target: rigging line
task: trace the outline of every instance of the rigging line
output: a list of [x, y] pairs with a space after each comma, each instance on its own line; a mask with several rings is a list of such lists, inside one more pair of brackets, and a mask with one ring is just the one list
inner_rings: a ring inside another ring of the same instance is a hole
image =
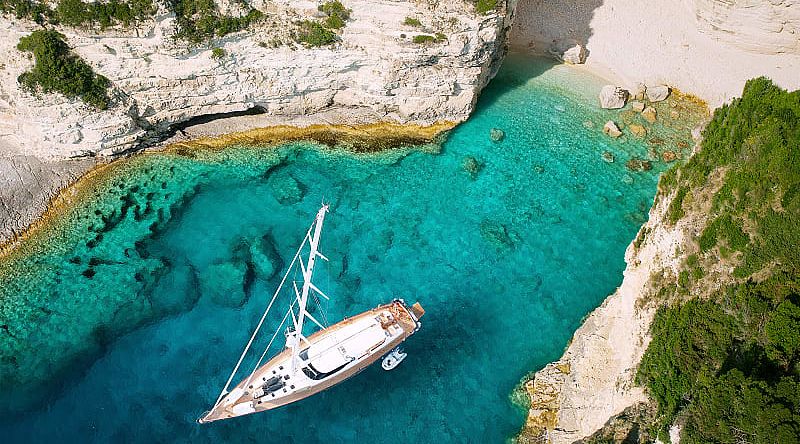
[[257, 334], [264, 322], [268, 313], [276, 299], [292, 268], [300, 255], [303, 247], [308, 239], [310, 238], [311, 232], [316, 222], [316, 219], [309, 228], [302, 242], [290, 264], [280, 283], [272, 297], [265, 311], [259, 321], [248, 342], [241, 355], [234, 369], [223, 388], [212, 409], [216, 407], [227, 393], [229, 387], [244, 358], [252, 344]]
[[277, 336], [284, 324], [287, 320], [294, 306], [294, 302], [292, 302], [289, 309], [284, 316], [282, 320], [269, 342], [250, 375], [245, 382], [244, 386], [248, 386], [252, 379], [256, 371], [260, 366], [267, 353]]

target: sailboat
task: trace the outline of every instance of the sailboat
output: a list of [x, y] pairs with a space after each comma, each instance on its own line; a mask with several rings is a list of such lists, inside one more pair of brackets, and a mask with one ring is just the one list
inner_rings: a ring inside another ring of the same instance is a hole
[[[324, 203], [317, 213], [302, 242], [214, 405], [197, 420], [201, 424], [269, 410], [307, 398], [352, 377], [385, 355], [384, 369], [392, 369], [398, 364], [397, 357], [406, 355], [399, 350], [398, 346], [419, 329], [424, 311], [419, 303], [409, 306], [400, 298], [326, 327], [307, 310], [310, 297], [317, 301], [319, 297], [330, 299], [311, 281], [317, 259], [329, 260], [319, 251], [320, 238], [325, 217], [330, 207]], [[292, 281], [292, 300], [286, 313], [251, 373], [229, 390], [231, 384], [290, 274], [297, 265], [302, 276], [302, 285], [299, 289], [296, 281]], [[262, 365], [263, 360], [287, 320], [291, 321], [285, 331], [285, 347]], [[307, 336], [303, 333], [306, 320], [319, 329]], [[308, 246], [308, 258], [303, 262], [303, 251]]]

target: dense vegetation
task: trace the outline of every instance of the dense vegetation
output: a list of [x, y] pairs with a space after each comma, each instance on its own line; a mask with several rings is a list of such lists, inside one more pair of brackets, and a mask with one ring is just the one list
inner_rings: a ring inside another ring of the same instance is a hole
[[64, 36], [53, 30], [38, 30], [25, 37], [21, 38], [17, 46], [20, 51], [32, 52], [35, 58], [35, 65], [31, 71], [21, 74], [18, 79], [19, 83], [25, 88], [33, 92], [58, 92], [69, 98], [78, 97], [88, 104], [99, 109], [107, 109], [110, 100], [107, 94], [107, 90], [110, 84], [108, 79], [93, 72], [92, 68], [73, 53], [64, 41]]
[[[88, 28], [98, 28], [103, 29], [117, 25], [127, 27], [135, 25], [150, 18], [156, 13], [157, 9], [153, 0], [115, 0], [86, 2], [82, 0], [59, 0], [55, 8], [51, 8], [47, 2], [39, 0], [0, 0], [0, 12], [12, 13], [18, 18], [25, 18], [41, 24], [64, 25], [83, 29]], [[177, 26], [175, 37], [194, 43], [200, 43], [215, 37], [219, 37], [242, 30], [263, 17], [262, 12], [251, 8], [248, 13], [240, 17], [221, 15], [213, 0], [169, 0], [167, 4], [171, 11], [175, 13]]]
[[111, 0], [107, 2], [84, 2], [80, 0], [59, 0], [54, 10], [47, 2], [36, 0], [0, 0], [0, 12], [12, 13], [18, 18], [25, 18], [41, 24], [60, 24], [77, 27], [98, 27], [102, 29], [115, 25], [130, 26], [145, 20], [155, 14], [156, 8], [152, 0]]
[[[678, 190], [667, 215], [673, 223], [683, 217], [694, 192], [714, 190], [709, 221], [698, 238], [699, 254], [689, 255], [679, 276], [675, 291], [700, 291], [695, 284], [705, 276], [703, 268], [723, 262], [734, 266], [734, 283], [681, 304], [660, 308], [652, 328], [653, 339], [642, 360], [638, 376], [659, 404], [657, 427], [660, 432], [680, 416], [684, 422], [682, 443], [708, 442], [789, 443], [800, 442], [800, 224], [800, 90], [788, 94], [766, 78], [747, 81], [742, 98], [717, 110], [705, 131], [702, 149], [685, 164], [664, 175], [661, 191]], [[722, 183], [708, 183], [715, 171]]]
[[177, 28], [175, 37], [195, 43], [199, 43], [209, 40], [214, 37], [220, 37], [243, 30], [255, 22], [263, 18], [263, 13], [255, 9], [250, 9], [248, 13], [239, 17], [229, 16], [220, 14], [214, 0], [169, 0], [168, 6], [175, 13]]
[[333, 0], [318, 6], [318, 9], [327, 16], [322, 22], [318, 21], [305, 20], [298, 23], [298, 28], [294, 35], [294, 40], [308, 47], [317, 47], [332, 44], [337, 40], [337, 35], [333, 30], [342, 29], [350, 17], [352, 11], [348, 9], [338, 0]]

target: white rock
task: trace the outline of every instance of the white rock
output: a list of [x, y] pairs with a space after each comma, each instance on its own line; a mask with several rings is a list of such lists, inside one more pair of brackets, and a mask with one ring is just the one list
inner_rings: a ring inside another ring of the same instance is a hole
[[637, 101], [632, 101], [631, 104], [632, 109], [638, 112], [642, 112], [645, 108], [645, 104], [643, 102]]
[[665, 100], [669, 95], [670, 91], [668, 87], [663, 85], [656, 85], [654, 86], [647, 86], [646, 91], [647, 99], [651, 102], [657, 102]]
[[585, 48], [581, 45], [577, 44], [566, 50], [562, 55], [562, 59], [565, 63], [574, 64], [583, 64], [586, 59], [586, 53]]
[[612, 85], [607, 85], [602, 87], [599, 98], [601, 107], [607, 109], [616, 109], [624, 107], [629, 96], [628, 91], [620, 87]]
[[603, 132], [608, 135], [614, 138], [616, 138], [622, 135], [622, 132], [616, 124], [612, 121], [608, 121], [604, 126], [603, 128]]
[[645, 96], [646, 86], [642, 83], [637, 83], [631, 91], [631, 97], [635, 100], [639, 101], [644, 100]]

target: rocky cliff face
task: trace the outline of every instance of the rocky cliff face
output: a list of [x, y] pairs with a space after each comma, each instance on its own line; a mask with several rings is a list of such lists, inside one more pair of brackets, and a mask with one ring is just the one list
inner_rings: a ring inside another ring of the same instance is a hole
[[[665, 277], [676, 278], [685, 259], [685, 252], [696, 249], [695, 242], [707, 221], [706, 212], [695, 212], [688, 214], [674, 225], [667, 222], [667, 212], [674, 197], [674, 193], [659, 193], [650, 212], [648, 220], [626, 252], [626, 268], [623, 281], [619, 288], [591, 313], [574, 335], [562, 358], [539, 371], [524, 386], [532, 402], [526, 424], [519, 438], [519, 443], [571, 443], [588, 437], [603, 427], [609, 420], [632, 406], [647, 404], [649, 400], [642, 387], [634, 383], [637, 368], [650, 341], [649, 331], [655, 312], [656, 291], [659, 284]], [[710, 184], [719, 180], [719, 176], [709, 178]]]
[[[477, 15], [472, 5], [462, 0], [450, 0], [431, 4], [411, 1], [382, 1], [355, 0], [343, 2], [353, 11], [339, 42], [331, 47], [308, 49], [294, 43], [286, 36], [294, 21], [318, 16], [315, 2], [266, 2], [258, 7], [268, 12], [267, 19], [240, 33], [212, 42], [226, 54], [220, 58], [212, 58], [211, 45], [194, 48], [173, 40], [174, 17], [162, 8], [154, 19], [134, 30], [116, 30], [98, 35], [59, 28], [78, 55], [112, 82], [114, 105], [108, 111], [95, 111], [77, 100], [68, 100], [54, 93], [36, 97], [20, 89], [16, 77], [31, 67], [34, 61], [14, 48], [19, 39], [36, 27], [4, 16], [0, 20], [0, 50], [4, 55], [4, 68], [0, 74], [0, 143], [4, 151], [46, 158], [62, 158], [98, 154], [111, 155], [129, 150], [166, 132], [170, 126], [197, 116], [254, 110], [275, 116], [306, 115], [333, 108], [341, 109], [339, 120], [350, 124], [350, 116], [358, 116], [360, 121], [391, 121], [405, 123], [459, 122], [467, 118], [482, 87], [488, 82], [504, 53], [505, 31], [511, 21], [505, 12]], [[446, 36], [445, 42], [425, 44], [412, 43], [412, 36], [439, 32]], [[421, 27], [403, 25], [405, 17], [417, 17], [422, 23]], [[220, 10], [231, 9], [223, 3]]]
[[728, 101], [739, 93], [747, 79], [763, 75], [770, 77], [779, 85], [792, 90], [800, 86], [800, 0], [683, 0], [679, 2], [667, 0], [642, 1], [622, 0], [521, 0], [517, 7], [517, 17], [510, 37], [514, 46], [546, 53], [554, 47], [564, 47], [573, 42], [586, 46], [588, 54], [587, 66], [629, 88], [640, 82], [651, 84], [667, 84], [702, 98], [714, 107]]

